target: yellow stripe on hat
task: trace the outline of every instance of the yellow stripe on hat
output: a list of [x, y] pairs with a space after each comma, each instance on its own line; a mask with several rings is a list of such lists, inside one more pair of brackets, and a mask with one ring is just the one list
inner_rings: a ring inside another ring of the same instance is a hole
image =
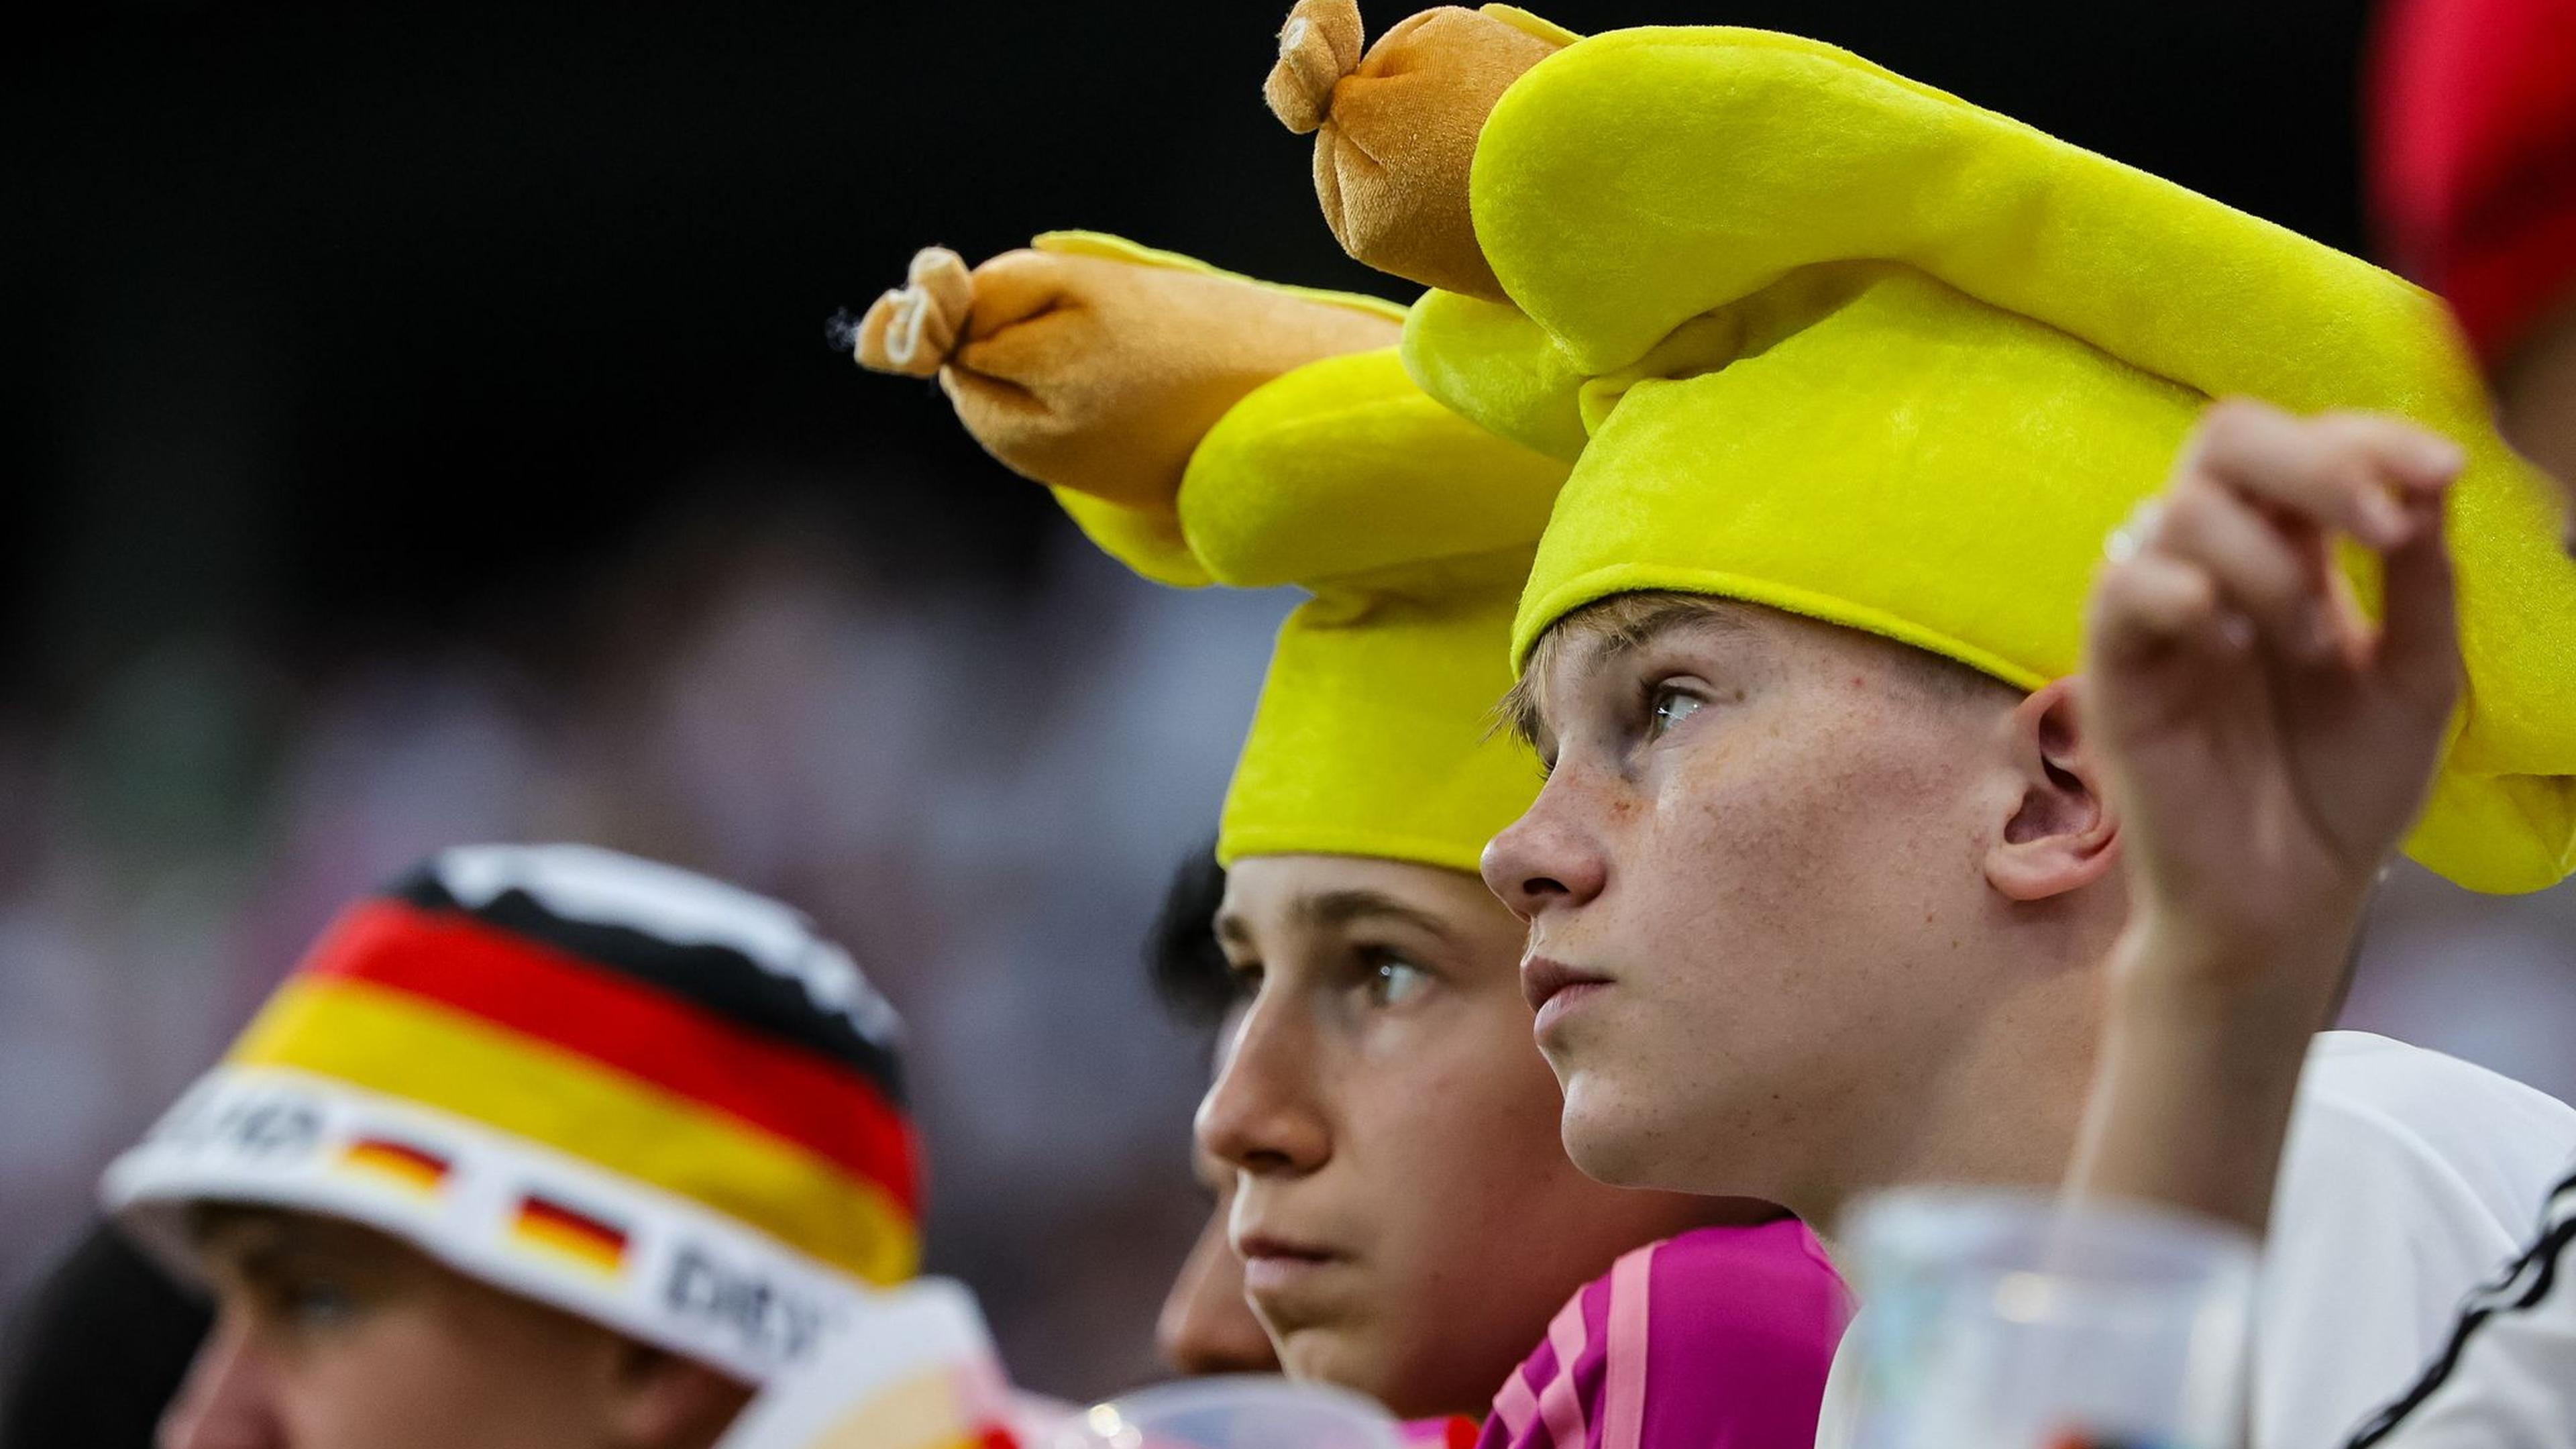
[[296, 1068], [441, 1110], [557, 1150], [654, 1188], [702, 1203], [807, 1255], [876, 1283], [900, 1282], [917, 1268], [918, 1236], [896, 1203], [876, 1184], [855, 1178], [806, 1149], [599, 1064], [404, 992], [357, 981], [306, 978], [289, 983], [270, 1003], [231, 1053], [236, 1063]]

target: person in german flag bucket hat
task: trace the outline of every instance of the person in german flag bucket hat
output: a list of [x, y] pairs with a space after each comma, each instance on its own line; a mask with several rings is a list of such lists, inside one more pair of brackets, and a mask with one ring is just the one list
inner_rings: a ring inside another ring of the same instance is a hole
[[162, 1429], [169, 1449], [280, 1445], [698, 1449], [715, 1441], [759, 1388], [826, 1352], [876, 1290], [912, 1278], [919, 1256], [920, 1152], [905, 1106], [898, 1017], [845, 952], [784, 904], [674, 868], [588, 846], [473, 846], [445, 851], [338, 917], [221, 1061], [104, 1175], [104, 1202], [128, 1232], [215, 1295], [217, 1325]]

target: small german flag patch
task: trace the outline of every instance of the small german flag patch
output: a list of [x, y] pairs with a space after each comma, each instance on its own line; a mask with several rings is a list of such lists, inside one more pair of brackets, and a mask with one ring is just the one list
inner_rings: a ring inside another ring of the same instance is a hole
[[626, 1231], [610, 1222], [534, 1193], [522, 1197], [511, 1229], [515, 1241], [608, 1276], [617, 1276], [624, 1264], [628, 1239]]
[[350, 1143], [340, 1154], [339, 1165], [344, 1169], [380, 1182], [386, 1182], [425, 1195], [433, 1195], [443, 1186], [451, 1168], [447, 1158], [413, 1144], [383, 1137], [362, 1137]]

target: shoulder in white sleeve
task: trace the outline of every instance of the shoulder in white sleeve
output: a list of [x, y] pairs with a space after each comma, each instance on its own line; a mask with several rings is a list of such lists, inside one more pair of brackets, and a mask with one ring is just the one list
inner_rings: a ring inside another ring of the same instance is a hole
[[2466, 1301], [2445, 1344], [2415, 1382], [2368, 1423], [2349, 1449], [2576, 1449], [2576, 1281], [2576, 1163], [2571, 1165], [2543, 1208], [2540, 1222], [2520, 1256]]
[[2531, 1206], [2546, 1195], [2576, 1151], [2576, 1110], [2530, 1087], [2440, 1053], [2361, 1033], [2331, 1032], [2316, 1038], [2303, 1075], [2273, 1209], [2258, 1300], [2253, 1442], [2256, 1449], [2332, 1449], [2417, 1377], [2448, 1341], [2464, 1298], [2515, 1258], [2528, 1234]]

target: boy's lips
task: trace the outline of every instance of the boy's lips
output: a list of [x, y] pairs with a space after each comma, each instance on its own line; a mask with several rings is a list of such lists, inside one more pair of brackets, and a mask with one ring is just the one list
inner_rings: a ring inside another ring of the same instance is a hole
[[1610, 985], [1613, 979], [1601, 973], [1534, 954], [1524, 958], [1519, 972], [1524, 995], [1538, 1017], [1533, 1031], [1540, 1034], [1581, 1000]]
[[1240, 1234], [1234, 1248], [1242, 1261], [1246, 1291], [1253, 1294], [1274, 1293], [1306, 1280], [1318, 1271], [1343, 1261], [1344, 1254], [1326, 1247], [1262, 1232]]

